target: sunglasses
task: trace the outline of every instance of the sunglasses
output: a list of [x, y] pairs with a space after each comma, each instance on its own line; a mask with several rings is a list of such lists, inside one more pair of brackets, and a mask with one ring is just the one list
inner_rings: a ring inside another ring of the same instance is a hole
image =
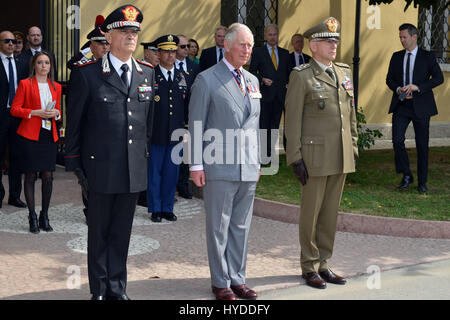
[[182, 49], [188, 48], [190, 46], [188, 45], [180, 45], [178, 46]]
[[15, 39], [4, 39], [2, 40], [5, 44], [9, 44], [11, 42], [14, 44], [18, 43], [17, 42], [17, 40]]

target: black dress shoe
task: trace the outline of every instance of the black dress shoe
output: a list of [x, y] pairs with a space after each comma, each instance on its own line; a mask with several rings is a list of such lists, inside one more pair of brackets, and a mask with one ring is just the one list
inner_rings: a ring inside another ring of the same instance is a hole
[[419, 183], [418, 188], [419, 193], [423, 193], [421, 194], [428, 192], [427, 186], [424, 184], [420, 184]]
[[160, 212], [153, 212], [151, 216], [151, 221], [152, 221], [156, 223], [160, 223], [162, 221], [161, 214]]
[[338, 275], [337, 275], [330, 270], [326, 270], [326, 271], [319, 272], [319, 274], [325, 281], [330, 283], [342, 285], [346, 284], [346, 279]]
[[166, 219], [166, 220], [174, 222], [177, 221], [177, 216], [172, 213], [173, 212], [162, 212], [161, 214], [162, 218]]
[[183, 198], [188, 199], [192, 199], [193, 195], [187, 190], [180, 189], [178, 193], [178, 195], [182, 197]]
[[132, 300], [126, 295], [128, 294], [124, 294], [120, 296], [107, 296], [107, 300], [119, 301], [122, 300]]
[[9, 198], [8, 203], [10, 205], [20, 208], [26, 208], [27, 206], [26, 204], [19, 199], [17, 199]]
[[402, 180], [399, 186], [398, 185], [398, 190], [403, 190], [408, 189], [408, 188], [411, 183], [413, 183], [413, 176], [407, 175], [405, 175]]
[[306, 280], [306, 284], [314, 288], [321, 289], [325, 289], [327, 285], [326, 284], [326, 283], [320, 276], [317, 272], [309, 272], [311, 273], [302, 274], [302, 277]]
[[101, 295], [92, 295], [91, 300], [106, 300], [106, 297]]

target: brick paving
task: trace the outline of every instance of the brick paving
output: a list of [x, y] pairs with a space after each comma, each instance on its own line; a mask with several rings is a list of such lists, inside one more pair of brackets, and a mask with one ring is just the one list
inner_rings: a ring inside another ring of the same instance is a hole
[[[80, 190], [74, 176], [58, 168], [55, 175], [53, 196], [49, 216], [55, 232], [35, 235], [28, 233], [27, 211], [11, 207], [4, 202], [0, 214], [0, 299], [61, 300], [85, 300], [90, 298], [88, 283], [85, 247], [87, 227], [84, 223]], [[132, 299], [145, 300], [214, 299], [210, 287], [204, 228], [204, 214], [202, 201], [197, 199], [189, 200], [180, 199], [176, 204], [175, 212], [179, 217], [178, 222], [157, 224], [150, 221], [145, 208], [139, 206], [135, 216], [128, 264], [128, 294]], [[353, 277], [366, 273], [369, 266], [376, 265], [385, 270], [435, 261], [450, 259], [450, 239], [421, 239], [337, 232], [334, 255], [330, 263], [334, 271], [348, 277]], [[249, 244], [247, 270], [248, 285], [255, 288], [264, 299], [264, 292], [305, 284], [300, 275], [298, 232], [298, 225], [271, 220], [254, 216], [252, 223]], [[40, 182], [36, 182], [36, 206], [40, 205]], [[2, 181], [7, 184], [5, 176]]]

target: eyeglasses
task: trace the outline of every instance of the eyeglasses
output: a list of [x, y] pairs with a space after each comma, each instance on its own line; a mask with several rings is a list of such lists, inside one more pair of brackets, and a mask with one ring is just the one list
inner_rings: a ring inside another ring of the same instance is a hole
[[5, 44], [9, 44], [11, 42], [14, 44], [18, 43], [17, 42], [17, 40], [15, 39], [4, 39], [2, 40]]
[[334, 44], [338, 45], [340, 44], [340, 40], [334, 39], [324, 39], [320, 40], [316, 39], [312, 41], [317, 42], [325, 42], [330, 45]]
[[188, 45], [179, 45], [179, 48], [184, 49], [188, 48], [190, 46]]

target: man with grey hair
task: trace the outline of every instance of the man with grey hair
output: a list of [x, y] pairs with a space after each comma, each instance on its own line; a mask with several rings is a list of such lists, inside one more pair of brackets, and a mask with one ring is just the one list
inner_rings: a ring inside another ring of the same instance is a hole
[[214, 37], [216, 44], [215, 46], [203, 50], [200, 59], [200, 70], [203, 71], [213, 66], [219, 62], [223, 59], [224, 51], [225, 51], [224, 47], [224, 43], [225, 35], [227, 32], [227, 28], [223, 26], [219, 26], [215, 31], [215, 35]]
[[[224, 40], [225, 53], [222, 61], [197, 76], [192, 89], [189, 111], [189, 128], [194, 152], [191, 161], [191, 176], [196, 186], [203, 187], [203, 191], [206, 215], [206, 235], [212, 286], [213, 292], [218, 300], [235, 300], [237, 296], [243, 299], [257, 299], [257, 293], [246, 286], [246, 267], [247, 245], [257, 181], [260, 175], [258, 135], [257, 131], [259, 127], [260, 96], [258, 79], [242, 67], [250, 58], [254, 42], [253, 35], [247, 26], [240, 24], [232, 24], [229, 29]], [[254, 132], [254, 142], [246, 144], [246, 139], [224, 139], [229, 131], [236, 132]], [[219, 160], [212, 163], [206, 156], [206, 152], [215, 143], [215, 154], [221, 154], [227, 160], [225, 164]], [[214, 141], [202, 143], [204, 135], [213, 130], [221, 134]], [[224, 143], [216, 143], [222, 138]]]

